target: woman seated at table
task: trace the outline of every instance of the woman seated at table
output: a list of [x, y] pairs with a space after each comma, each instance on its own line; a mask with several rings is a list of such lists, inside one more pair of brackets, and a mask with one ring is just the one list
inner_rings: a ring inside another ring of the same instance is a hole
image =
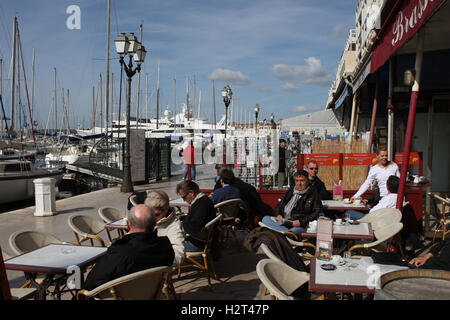
[[399, 169], [396, 163], [388, 160], [388, 155], [386, 147], [380, 147], [377, 151], [377, 155], [378, 163], [371, 168], [366, 179], [357, 192], [350, 199], [351, 203], [356, 199], [360, 198], [361, 195], [365, 193], [374, 180], [375, 180], [378, 186], [380, 194], [380, 200], [388, 194], [388, 192], [386, 184], [389, 177], [393, 175], [399, 177], [400, 177]]
[[167, 236], [169, 239], [175, 253], [174, 266], [181, 264], [185, 256], [185, 250], [184, 243], [185, 235], [182, 229], [181, 222], [177, 216], [174, 208], [169, 207], [169, 196], [163, 191], [151, 191], [148, 195], [144, 203], [155, 211], [156, 223], [155, 228], [159, 237]]
[[[323, 215], [323, 208], [322, 203], [316, 189], [310, 187], [309, 182], [308, 174], [305, 170], [301, 170], [294, 173], [295, 187], [290, 188], [285, 194], [283, 198], [277, 205], [274, 210], [277, 219], [273, 219], [276, 217], [266, 216], [262, 219], [263, 223], [276, 230], [282, 232], [292, 232], [299, 236], [303, 233], [309, 222], [315, 220], [321, 215]], [[280, 221], [287, 221], [283, 224], [276, 223]]]

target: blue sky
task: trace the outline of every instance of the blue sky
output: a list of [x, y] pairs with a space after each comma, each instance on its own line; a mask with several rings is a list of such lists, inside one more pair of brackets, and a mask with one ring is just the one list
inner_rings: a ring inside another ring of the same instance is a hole
[[[139, 34], [139, 25], [143, 23], [143, 43], [148, 52], [141, 74], [141, 109], [145, 117], [146, 101], [145, 74], [149, 76], [149, 116], [155, 116], [157, 71], [158, 60], [160, 60], [160, 98], [162, 109], [167, 105], [173, 110], [174, 100], [174, 78], [176, 79], [178, 107], [186, 100], [186, 78], [189, 77], [191, 99], [194, 98], [194, 76], [196, 87], [196, 105], [200, 104], [202, 117], [212, 119], [212, 79], [215, 79], [217, 119], [224, 113], [224, 105], [219, 91], [228, 83], [234, 94], [235, 119], [248, 121], [249, 113], [254, 117], [253, 108], [257, 102], [261, 107], [259, 119], [269, 118], [272, 111], [278, 120], [325, 108], [329, 88], [336, 71], [349, 29], [354, 27], [356, 0], [341, 0], [337, 1], [267, 0], [196, 1], [192, 0], [111, 0], [111, 26], [110, 71], [114, 73], [114, 97], [113, 110], [117, 114], [120, 68], [113, 41], [119, 32]], [[31, 87], [32, 51], [36, 49], [35, 94], [35, 117], [45, 126], [53, 99], [54, 67], [57, 71], [58, 107], [61, 108], [61, 89], [70, 90], [71, 122], [92, 123], [92, 88], [98, 89], [100, 72], [105, 80], [107, 0], [2, 0], [0, 4], [0, 57], [3, 61], [3, 93], [8, 115], [10, 111], [10, 76], [12, 26], [14, 14], [18, 19], [29, 91]], [[65, 24], [70, 16], [66, 11], [70, 5], [78, 5], [81, 11], [80, 29], [69, 30]], [[135, 101], [137, 79], [136, 75], [133, 79], [133, 98]], [[22, 85], [22, 103], [27, 101]], [[121, 108], [125, 110], [125, 99]], [[135, 115], [135, 104], [131, 113]]]

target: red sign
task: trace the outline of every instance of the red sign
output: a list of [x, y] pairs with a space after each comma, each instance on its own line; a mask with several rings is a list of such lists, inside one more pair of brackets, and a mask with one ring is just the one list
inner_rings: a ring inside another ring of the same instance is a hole
[[392, 12], [390, 16], [392, 18], [385, 22], [388, 25], [383, 25], [381, 33], [378, 36], [378, 40], [373, 51], [371, 62], [371, 69], [370, 73], [373, 73], [386, 62], [393, 53], [398, 49], [419, 30], [426, 19], [444, 0], [410, 0], [408, 1], [404, 1], [400, 6], [396, 7], [396, 12]]
[[[420, 163], [420, 156], [418, 152], [410, 152], [409, 166], [410, 165], [419, 165]], [[398, 165], [402, 165], [403, 161], [403, 153], [396, 153], [395, 156], [395, 161], [397, 164]]]
[[375, 153], [344, 153], [343, 156], [343, 164], [344, 166], [349, 165], [374, 165], [378, 163], [378, 160]]
[[304, 157], [304, 164], [306, 165], [309, 161], [313, 160], [316, 161], [319, 166], [338, 166], [339, 164], [339, 154], [305, 154]]

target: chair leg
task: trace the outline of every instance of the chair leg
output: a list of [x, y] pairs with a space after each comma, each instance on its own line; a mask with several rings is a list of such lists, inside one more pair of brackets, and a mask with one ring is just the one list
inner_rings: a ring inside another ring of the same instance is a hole
[[202, 257], [203, 255], [204, 267], [207, 275], [208, 281], [208, 285], [211, 290], [211, 282], [210, 275], [208, 267], [208, 260], [207, 262], [208, 258], [207, 255], [203, 254]]

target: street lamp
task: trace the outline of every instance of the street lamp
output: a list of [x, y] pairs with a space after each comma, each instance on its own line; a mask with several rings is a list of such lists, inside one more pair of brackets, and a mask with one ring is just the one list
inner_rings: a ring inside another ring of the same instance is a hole
[[[132, 77], [141, 70], [141, 64], [145, 61], [146, 52], [145, 48], [137, 39], [134, 35], [134, 33], [130, 33], [127, 37], [123, 32], [115, 40], [116, 51], [120, 56], [119, 62], [123, 67], [128, 78], [128, 92], [126, 110], [126, 130], [125, 149], [125, 153], [123, 169], [124, 169], [122, 186], [121, 187], [121, 192], [133, 192], [134, 190], [131, 178], [130, 155], [130, 120], [131, 98], [131, 89]], [[124, 58], [128, 53], [129, 57], [129, 61], [128, 65], [125, 63]], [[133, 59], [137, 65], [133, 71]]]
[[225, 129], [225, 139], [227, 135], [228, 111], [228, 107], [231, 101], [232, 97], [232, 91], [229, 85], [226, 85], [222, 90], [222, 94], [226, 109]]
[[272, 129], [276, 129], [276, 125], [274, 121], [275, 116], [274, 113], [271, 113], [270, 117], [271, 121], [271, 125]]
[[255, 114], [255, 133], [257, 133], [257, 128], [258, 118], [258, 114], [260, 110], [260, 108], [259, 104], [256, 104], [254, 108]]

